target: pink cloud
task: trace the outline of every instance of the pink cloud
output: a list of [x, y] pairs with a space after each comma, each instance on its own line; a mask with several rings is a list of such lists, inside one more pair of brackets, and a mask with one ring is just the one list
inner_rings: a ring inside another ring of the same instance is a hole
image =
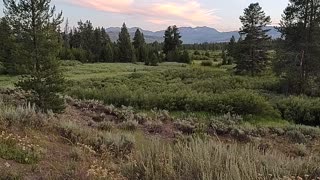
[[72, 0], [72, 3], [83, 7], [93, 8], [94, 9], [104, 11], [116, 13], [122, 13], [130, 11], [130, 7], [134, 1], [135, 0], [120, 0], [122, 1], [116, 0], [76, 0]]
[[144, 20], [151, 23], [161, 25], [170, 25], [174, 24], [181, 25], [200, 26], [217, 24], [219, 22], [220, 18], [214, 15], [214, 10], [202, 7], [198, 0], [177, 0], [173, 2], [170, 0], [155, 0], [147, 2], [144, 0], [71, 0], [71, 3], [84, 7], [107, 12], [130, 15], [140, 16]]

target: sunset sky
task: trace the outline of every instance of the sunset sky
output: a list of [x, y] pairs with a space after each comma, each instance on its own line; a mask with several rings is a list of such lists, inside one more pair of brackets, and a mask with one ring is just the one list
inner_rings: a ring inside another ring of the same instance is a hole
[[[199, 26], [206, 26], [213, 27], [221, 31], [238, 30], [241, 25], [238, 17], [243, 13], [243, 9], [253, 2], [259, 2], [267, 14], [271, 16], [273, 24], [275, 26], [279, 21], [282, 13], [289, 0], [205, 0], [52, 0], [52, 4], [55, 4], [58, 10], [62, 10], [64, 14], [65, 19], [68, 18], [71, 25], [75, 25], [78, 20], [91, 20], [94, 26], [102, 26], [107, 27], [114, 26], [118, 27], [125, 21], [128, 27], [140, 27], [147, 30], [164, 30], [167, 26], [175, 24], [179, 26], [190, 26], [194, 27]], [[1, 0], [0, 7], [3, 10], [3, 5]], [[1, 11], [0, 16], [4, 15]]]

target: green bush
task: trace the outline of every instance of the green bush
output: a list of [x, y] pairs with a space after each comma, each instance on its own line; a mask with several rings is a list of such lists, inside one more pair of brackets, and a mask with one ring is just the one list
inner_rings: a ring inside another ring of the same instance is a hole
[[203, 61], [201, 62], [201, 66], [211, 66], [209, 67], [213, 66], [213, 62], [208, 60], [209, 61]]
[[196, 52], [195, 50], [193, 54], [199, 56], [197, 55], [201, 55], [201, 54], [197, 49]]
[[316, 125], [319, 126], [320, 124], [320, 98], [311, 98], [303, 96], [291, 96], [287, 98], [285, 98], [277, 102], [276, 105], [280, 112], [282, 117], [283, 118], [298, 124], [312, 125]]
[[189, 67], [181, 69], [170, 69], [159, 72], [138, 72], [123, 76], [113, 76], [109, 78], [102, 79], [92, 79], [71, 83], [68, 94], [81, 99], [96, 99], [108, 104], [112, 104], [119, 107], [123, 105], [148, 110], [155, 108], [163, 109], [171, 111], [202, 111], [213, 113], [224, 114], [229, 112], [244, 115], [250, 114], [255, 115], [265, 115], [278, 116], [278, 114], [272, 107], [268, 100], [261, 95], [260, 91], [265, 91], [272, 90], [277, 82], [276, 78], [272, 77], [251, 77], [233, 76], [222, 70], [218, 70], [213, 68], [204, 68], [198, 67], [192, 68]]
[[210, 58], [206, 56], [200, 55], [194, 55], [192, 56], [193, 60], [209, 60]]
[[167, 61], [170, 62], [180, 62], [181, 57], [181, 53], [177, 50], [173, 50], [175, 51], [169, 51], [166, 57]]

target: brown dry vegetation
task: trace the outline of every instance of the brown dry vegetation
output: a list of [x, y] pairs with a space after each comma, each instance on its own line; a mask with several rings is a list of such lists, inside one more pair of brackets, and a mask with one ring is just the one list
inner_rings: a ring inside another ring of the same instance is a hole
[[0, 179], [160, 179], [271, 179], [315, 179], [320, 176], [320, 129], [310, 127], [289, 125], [281, 127], [255, 126], [241, 123], [241, 117], [227, 115], [212, 118], [209, 122], [201, 123], [196, 119], [179, 119], [171, 117], [167, 111], [154, 111], [149, 115], [138, 113], [127, 107], [117, 108], [110, 106], [106, 106], [97, 101], [83, 101], [66, 98], [67, 108], [63, 114], [59, 115], [50, 113], [44, 114], [36, 111], [34, 107], [25, 103], [24, 96], [15, 91], [1, 93], [0, 110], [0, 129], [2, 133], [0, 137]]

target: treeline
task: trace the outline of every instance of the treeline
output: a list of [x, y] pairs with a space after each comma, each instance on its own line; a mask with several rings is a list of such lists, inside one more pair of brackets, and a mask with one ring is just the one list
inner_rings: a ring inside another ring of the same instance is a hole
[[206, 42], [204, 43], [200, 43], [188, 44], [184, 44], [182, 45], [183, 49], [192, 50], [197, 50], [212, 51], [216, 51], [225, 49], [225, 48], [227, 44], [226, 42], [214, 43], [210, 43]]
[[122, 63], [131, 62], [146, 62], [148, 65], [148, 60], [153, 57], [158, 63], [159, 53], [161, 50], [161, 46], [157, 43], [147, 44], [143, 34], [138, 28], [132, 42], [127, 28], [124, 23], [122, 27], [117, 42], [112, 42], [109, 36], [106, 31], [103, 27], [98, 27], [94, 28], [91, 22], [89, 21], [84, 22], [80, 21], [77, 27], [69, 28], [68, 23], [67, 22], [63, 32], [59, 34], [61, 34], [61, 38], [63, 42], [63, 45], [59, 54], [59, 59], [66, 60], [77, 60], [85, 63], [88, 62], [92, 63], [97, 62], [124, 62]]
[[[94, 27], [90, 21], [83, 22], [79, 21], [77, 27], [69, 27], [68, 20], [62, 31], [59, 26], [56, 31], [58, 40], [60, 45], [57, 58], [63, 60], [77, 60], [84, 63], [109, 62], [117, 62], [128, 63], [143, 62], [147, 65], [156, 65], [160, 62], [169, 61], [176, 62], [191, 63], [191, 59], [187, 51], [183, 51], [184, 47], [183, 48], [179, 29], [175, 26], [169, 26], [164, 35], [165, 37], [164, 43], [160, 43], [156, 42], [147, 44], [145, 40], [144, 35], [138, 28], [136, 31], [132, 41], [125, 23], [123, 25], [117, 41], [116, 42], [112, 42], [104, 27]], [[0, 54], [0, 61], [2, 64], [1, 72], [9, 74], [21, 74], [25, 73], [23, 68], [18, 60], [14, 56], [16, 45], [13, 43], [15, 38], [12, 29], [5, 18], [1, 18], [0, 23], [0, 38], [0, 45], [1, 49]]]
[[181, 46], [182, 42], [179, 30], [176, 26], [169, 26], [165, 34], [165, 43], [160, 43], [156, 42], [149, 44], [146, 43], [143, 33], [138, 28], [136, 31], [132, 42], [125, 22], [122, 27], [117, 42], [112, 42], [109, 36], [103, 27], [94, 28], [91, 22], [87, 20], [84, 24], [81, 20], [77, 27], [69, 28], [67, 22], [63, 32], [61, 34], [61, 38], [63, 42], [63, 46], [59, 54], [59, 58], [65, 60], [77, 60], [83, 62], [121, 62], [126, 63], [143, 62], [147, 65], [157, 65], [158, 62], [168, 61], [172, 61], [190, 63], [191, 61], [185, 52], [181, 52]]

